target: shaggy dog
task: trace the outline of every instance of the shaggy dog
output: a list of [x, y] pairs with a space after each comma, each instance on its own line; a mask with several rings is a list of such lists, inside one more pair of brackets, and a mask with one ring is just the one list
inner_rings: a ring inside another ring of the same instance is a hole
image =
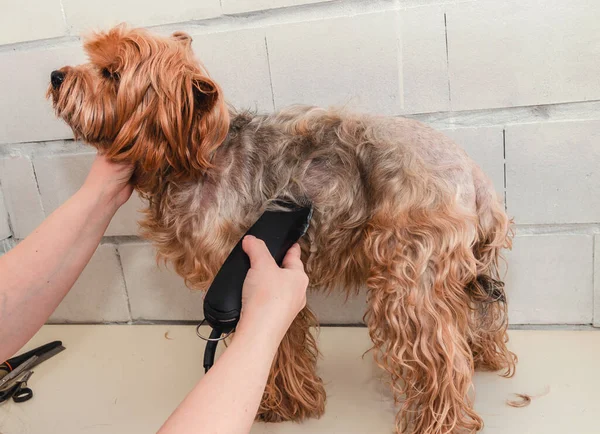
[[[506, 300], [498, 269], [500, 250], [511, 246], [510, 223], [489, 180], [461, 148], [441, 134], [414, 120], [350, 113], [313, 107], [293, 107], [268, 116], [236, 111], [226, 105], [221, 90], [192, 53], [190, 36], [180, 31], [167, 38], [153, 35], [144, 30], [120, 26], [85, 41], [90, 63], [53, 71], [48, 94], [58, 115], [69, 124], [75, 135], [116, 160], [135, 164], [134, 187], [149, 202], [141, 225], [143, 235], [155, 243], [159, 257], [172, 264], [191, 288], [205, 291], [235, 243], [264, 210], [273, 208], [277, 199], [314, 206], [314, 218], [301, 247], [312, 287], [319, 290], [355, 292], [366, 285], [368, 306], [365, 318], [377, 364], [390, 375], [393, 394], [400, 406], [395, 431], [428, 434], [474, 432], [482, 428], [482, 420], [473, 409], [472, 378], [476, 368], [514, 373], [515, 357], [507, 348]], [[264, 421], [298, 421], [323, 414], [326, 394], [316, 370], [318, 350], [310, 329], [318, 323], [307, 306], [296, 319], [279, 348], [257, 417]]]

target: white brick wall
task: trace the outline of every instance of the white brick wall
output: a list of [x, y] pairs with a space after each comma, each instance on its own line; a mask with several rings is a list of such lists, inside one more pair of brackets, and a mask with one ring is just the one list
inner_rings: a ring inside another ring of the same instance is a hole
[[201, 292], [193, 292], [186, 288], [181, 278], [164, 266], [158, 267], [154, 250], [150, 245], [141, 243], [120, 245], [119, 250], [131, 306], [132, 319], [169, 320], [197, 320], [202, 319], [202, 308], [203, 298]]
[[[33, 162], [38, 182], [42, 205], [46, 215], [49, 215], [77, 191], [83, 184], [95, 157], [94, 153], [84, 153], [86, 154], [46, 155], [36, 158]], [[137, 220], [141, 217], [136, 211], [144, 206], [138, 196], [134, 194], [130, 200], [121, 208], [113, 218], [106, 232], [106, 236], [121, 235], [136, 235], [138, 227]]]
[[63, 19], [60, 0], [17, 0], [7, 1], [2, 2], [2, 12], [0, 15], [0, 44], [7, 44], [25, 41], [58, 37], [64, 35], [66, 30], [66, 25]]
[[0, 159], [0, 183], [3, 189], [6, 206], [10, 218], [14, 236], [19, 239], [23, 238], [33, 231], [45, 218], [40, 199], [31, 161], [25, 157], [5, 157]]
[[9, 224], [8, 215], [4, 202], [3, 192], [0, 187], [0, 241], [10, 237], [12, 235]]
[[14, 247], [14, 240], [11, 238], [7, 238], [9, 239], [0, 240], [0, 257]]
[[[225, 14], [237, 14], [265, 10], [288, 7], [289, 6], [295, 6], [323, 2], [323, 0], [221, 0], [224, 15]], [[326, 1], [332, 1], [330, 0], [324, 0]]]
[[600, 235], [596, 235], [594, 239], [594, 323], [593, 323], [596, 327], [600, 326]]
[[[393, 2], [384, 1], [256, 0], [156, 1], [25, 0], [6, 4], [0, 19], [0, 255], [28, 234], [48, 215], [81, 187], [93, 158], [93, 150], [69, 141], [72, 132], [54, 116], [44, 96], [52, 69], [85, 61], [78, 34], [124, 21], [140, 26], [157, 26], [161, 34], [183, 29], [192, 35], [194, 51], [223, 88], [227, 100], [235, 106], [266, 112], [294, 103], [345, 106], [378, 114], [405, 115], [429, 121], [465, 148], [490, 177], [518, 227], [514, 250], [509, 255], [508, 291], [512, 324], [600, 324], [600, 80], [600, 37], [596, 27], [600, 17], [600, 3], [586, 0], [429, 1]], [[185, 288], [181, 279], [168, 269], [157, 268], [151, 246], [137, 239], [137, 209], [144, 206], [136, 195], [115, 216], [95, 257], [51, 320], [83, 322], [165, 320], [196, 320], [202, 317], [202, 296]], [[344, 302], [342, 295], [314, 293], [308, 298], [323, 323], [359, 324], [365, 309], [365, 293]]]
[[403, 109], [400, 113], [428, 113], [450, 110], [450, 105], [448, 79], [448, 65], [446, 56], [445, 41], [444, 12], [442, 8], [437, 6], [410, 9], [400, 12], [400, 22], [402, 46], [401, 53], [401, 66], [403, 97]]
[[400, 38], [399, 17], [396, 12], [369, 14], [275, 26], [267, 29], [267, 41], [275, 105], [278, 109], [291, 104], [342, 105], [364, 110], [388, 114], [398, 113], [402, 108], [402, 86], [400, 70]]
[[225, 32], [205, 35], [192, 34], [194, 51], [208, 69], [210, 73], [222, 86], [226, 99], [237, 107], [253, 109], [264, 112], [273, 110], [273, 100], [271, 90], [268, 56], [266, 46], [266, 37], [264, 29], [249, 29], [249, 30]]
[[56, 119], [51, 106], [45, 98], [45, 94], [49, 83], [49, 75], [51, 71], [67, 64], [76, 64], [84, 62], [85, 58], [81, 46], [77, 44], [69, 47], [50, 48], [42, 47], [20, 51], [16, 49], [0, 52], [0, 92], [3, 96], [0, 106], [0, 144], [52, 140], [73, 137], [66, 125]]
[[62, 0], [66, 20], [72, 32], [79, 33], [93, 29], [109, 27], [124, 22], [137, 26], [150, 26], [185, 21], [212, 18], [221, 14], [221, 10], [219, 0], [182, 0], [160, 1], [130, 0], [112, 0], [96, 1]]
[[506, 131], [506, 156], [508, 208], [520, 224], [575, 223], [596, 223], [600, 221], [600, 149], [600, 121], [588, 121], [586, 122], [562, 122], [507, 126]]
[[600, 4], [587, 0], [507, 0], [494, 1], [461, 2], [447, 8], [447, 19], [451, 96], [453, 109], [460, 110], [592, 100], [600, 98], [600, 82], [598, 78], [598, 58], [600, 54], [600, 36], [596, 30], [600, 16]]
[[512, 324], [587, 324], [592, 322], [593, 310], [593, 237], [589, 235], [572, 235], [546, 234], [544, 235], [522, 235], [515, 238], [513, 251], [507, 257], [509, 269], [506, 281], [507, 294], [509, 302], [509, 316]]
[[129, 321], [131, 318], [129, 310], [126, 290], [117, 254], [116, 246], [109, 244], [104, 244], [99, 246], [90, 262], [69, 293], [51, 317], [49, 322], [83, 322], [87, 323], [104, 322], [118, 322]]

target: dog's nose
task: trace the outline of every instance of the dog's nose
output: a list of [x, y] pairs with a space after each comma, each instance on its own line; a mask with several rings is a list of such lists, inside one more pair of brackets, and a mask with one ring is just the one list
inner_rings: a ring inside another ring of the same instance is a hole
[[54, 89], [58, 89], [63, 82], [65, 77], [65, 73], [62, 72], [57, 70], [53, 70], [51, 74], [51, 82], [52, 86]]

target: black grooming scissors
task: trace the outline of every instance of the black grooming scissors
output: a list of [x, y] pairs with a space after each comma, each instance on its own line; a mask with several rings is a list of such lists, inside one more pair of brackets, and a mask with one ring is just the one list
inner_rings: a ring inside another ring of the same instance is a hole
[[55, 341], [39, 347], [8, 360], [0, 365], [0, 405], [12, 398], [14, 402], [19, 403], [27, 401], [33, 397], [33, 391], [27, 386], [27, 382], [33, 373], [32, 368], [63, 351], [65, 348], [60, 341]]
[[0, 404], [5, 402], [12, 398], [15, 403], [20, 403], [25, 402], [29, 400], [33, 397], [33, 391], [27, 386], [27, 382], [33, 373], [33, 371], [27, 371], [20, 379], [16, 380], [14, 385], [3, 391], [0, 391]]

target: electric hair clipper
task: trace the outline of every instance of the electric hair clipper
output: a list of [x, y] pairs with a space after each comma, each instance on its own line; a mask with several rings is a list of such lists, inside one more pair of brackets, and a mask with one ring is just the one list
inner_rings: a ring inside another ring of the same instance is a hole
[[[206, 345], [204, 360], [204, 365], [206, 372], [212, 365], [217, 344], [222, 334], [231, 332], [236, 326], [240, 318], [242, 306], [242, 290], [245, 279], [250, 267], [250, 260], [242, 248], [242, 237], [228, 256], [212, 283], [204, 299], [204, 312], [205, 320], [213, 329]], [[280, 267], [287, 252], [307, 231], [312, 214], [312, 206], [305, 207], [284, 203], [277, 203], [286, 210], [266, 211], [261, 216], [244, 235], [252, 235], [264, 241], [269, 251]]]

